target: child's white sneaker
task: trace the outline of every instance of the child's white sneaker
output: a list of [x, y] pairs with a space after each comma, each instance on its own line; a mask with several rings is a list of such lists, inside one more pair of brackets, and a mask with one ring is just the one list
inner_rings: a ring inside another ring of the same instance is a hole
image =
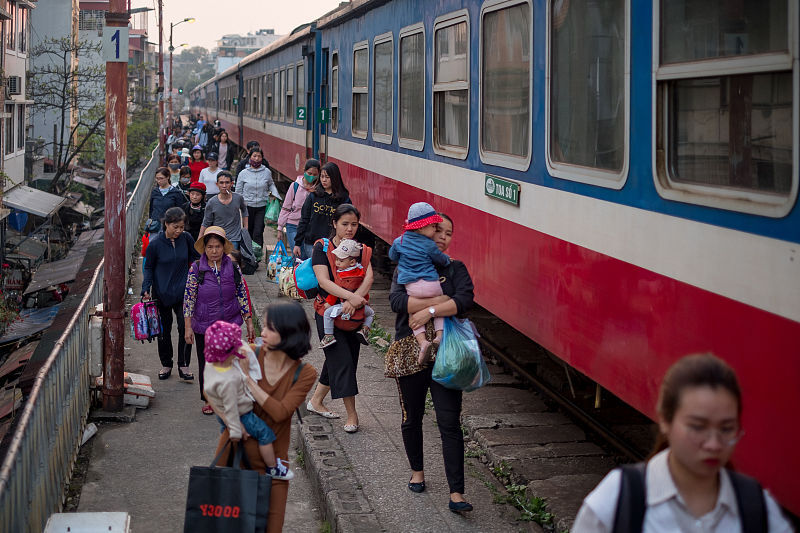
[[288, 468], [287, 463], [283, 461], [279, 458], [276, 458], [276, 467], [267, 467], [267, 474], [269, 475], [274, 479], [280, 480], [284, 480], [288, 481], [294, 479], [294, 472]]

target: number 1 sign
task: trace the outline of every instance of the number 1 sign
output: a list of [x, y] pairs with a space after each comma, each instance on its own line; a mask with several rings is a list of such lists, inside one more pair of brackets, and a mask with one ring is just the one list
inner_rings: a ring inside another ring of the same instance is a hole
[[129, 48], [129, 28], [126, 26], [103, 26], [103, 58], [105, 62], [128, 62]]

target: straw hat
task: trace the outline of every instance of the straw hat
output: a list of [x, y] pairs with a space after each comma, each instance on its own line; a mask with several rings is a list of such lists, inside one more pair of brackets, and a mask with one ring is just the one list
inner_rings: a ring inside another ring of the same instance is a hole
[[204, 235], [196, 241], [194, 247], [198, 253], [203, 254], [205, 250], [205, 237], [209, 235], [216, 235], [221, 237], [224, 241], [224, 253], [229, 254], [233, 251], [233, 244], [227, 239], [225, 230], [219, 226], [210, 226], [205, 231]]

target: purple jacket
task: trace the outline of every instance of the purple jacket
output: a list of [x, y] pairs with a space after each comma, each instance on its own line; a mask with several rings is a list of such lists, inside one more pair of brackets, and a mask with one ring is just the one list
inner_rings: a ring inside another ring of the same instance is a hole
[[198, 287], [197, 297], [191, 322], [193, 332], [203, 334], [210, 325], [217, 320], [222, 320], [240, 325], [244, 322], [237, 297], [233, 263], [229, 256], [225, 255], [221, 262], [221, 284], [209, 265], [205, 253], [199, 259], [199, 272], [205, 272], [202, 283]]

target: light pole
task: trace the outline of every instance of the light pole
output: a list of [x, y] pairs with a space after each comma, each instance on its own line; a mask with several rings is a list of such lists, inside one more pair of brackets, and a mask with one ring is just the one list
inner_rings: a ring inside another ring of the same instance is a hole
[[172, 93], [173, 89], [173, 53], [174, 49], [173, 42], [173, 28], [182, 23], [187, 22], [194, 23], [196, 18], [188, 17], [176, 23], [170, 23], [169, 51], [170, 55], [169, 62], [169, 67], [170, 71], [169, 76], [170, 80], [169, 87], [169, 127], [172, 128], [173, 122], [173, 97]]

